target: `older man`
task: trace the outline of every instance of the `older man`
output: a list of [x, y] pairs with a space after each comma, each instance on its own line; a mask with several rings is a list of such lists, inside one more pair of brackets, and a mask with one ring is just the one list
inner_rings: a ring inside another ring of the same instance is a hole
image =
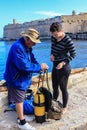
[[32, 52], [32, 47], [36, 45], [36, 43], [40, 43], [39, 36], [39, 34], [37, 30], [31, 28], [24, 32], [22, 33], [22, 37], [15, 42], [13, 44], [9, 52], [6, 64], [6, 68], [5, 72], [4, 77], [7, 83], [8, 93], [9, 102], [14, 102], [16, 105], [16, 111], [20, 120], [20, 123], [18, 125], [19, 129], [24, 130], [35, 130], [35, 128], [31, 126], [26, 122], [23, 112], [23, 103], [25, 96], [26, 91], [28, 88], [32, 83], [31, 78], [32, 80], [32, 73], [39, 73], [39, 72], [44, 70], [48, 68], [47, 64], [44, 63], [40, 64], [37, 62], [35, 58], [33, 53]]

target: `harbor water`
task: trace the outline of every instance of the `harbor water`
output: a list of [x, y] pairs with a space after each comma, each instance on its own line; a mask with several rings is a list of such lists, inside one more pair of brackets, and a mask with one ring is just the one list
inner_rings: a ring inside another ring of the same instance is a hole
[[[73, 62], [72, 60], [71, 63], [70, 62], [72, 68], [78, 68], [87, 67], [87, 40], [74, 40], [74, 44], [76, 49], [76, 56], [74, 60], [73, 58]], [[35, 44], [37, 45], [33, 47], [33, 53], [34, 53], [36, 58], [39, 63], [46, 62], [48, 64], [49, 68], [49, 70], [47, 71], [51, 72], [52, 68], [52, 62], [50, 60], [50, 49], [51, 45], [50, 41], [41, 41], [43, 42], [39, 44]], [[3, 75], [5, 70], [5, 66], [8, 53], [10, 48], [13, 43], [14, 42], [10, 42], [6, 41], [8, 42], [2, 41], [0, 41], [0, 80], [4, 79], [3, 78]]]

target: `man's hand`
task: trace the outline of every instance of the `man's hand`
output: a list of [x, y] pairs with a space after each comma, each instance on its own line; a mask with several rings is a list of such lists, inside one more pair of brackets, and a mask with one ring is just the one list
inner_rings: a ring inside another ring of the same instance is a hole
[[41, 70], [43, 71], [49, 68], [47, 64], [45, 63], [41, 63]]

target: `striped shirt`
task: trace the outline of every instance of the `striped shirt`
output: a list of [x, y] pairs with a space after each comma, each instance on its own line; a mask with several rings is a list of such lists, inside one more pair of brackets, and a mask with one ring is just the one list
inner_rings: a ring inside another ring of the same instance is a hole
[[51, 40], [52, 43], [51, 48], [51, 54], [55, 57], [55, 61], [53, 61], [59, 63], [63, 61], [66, 63], [68, 63], [75, 57], [76, 53], [74, 45], [72, 39], [67, 35], [65, 35], [65, 36], [62, 40], [57, 42], [57, 41], [52, 35]]

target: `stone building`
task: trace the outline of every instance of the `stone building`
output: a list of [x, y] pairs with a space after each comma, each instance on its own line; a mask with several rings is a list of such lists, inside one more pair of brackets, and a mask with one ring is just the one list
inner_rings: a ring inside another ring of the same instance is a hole
[[86, 32], [87, 32], [87, 25], [86, 27], [87, 23], [87, 13], [81, 13], [77, 15], [76, 14], [75, 10], [74, 12], [73, 10], [72, 15], [63, 15], [61, 16], [63, 28], [65, 32], [73, 33]]
[[16, 19], [13, 19], [13, 24], [9, 24], [5, 26], [3, 32], [3, 36], [4, 40], [12, 40], [16, 39], [20, 37], [20, 33], [23, 31], [27, 31], [25, 30], [30, 27], [30, 28], [34, 28], [38, 30], [40, 34], [40, 38], [43, 39], [48, 39], [50, 37], [50, 33], [49, 30], [50, 26], [52, 23], [57, 21], [62, 23], [63, 29], [66, 33], [74, 33], [83, 32], [87, 32], [87, 13], [81, 13], [77, 15], [75, 11], [72, 11], [72, 15], [64, 15], [58, 16], [51, 18], [43, 20], [44, 19], [40, 20], [37, 20], [29, 22], [25, 22], [22, 24], [17, 23]]

